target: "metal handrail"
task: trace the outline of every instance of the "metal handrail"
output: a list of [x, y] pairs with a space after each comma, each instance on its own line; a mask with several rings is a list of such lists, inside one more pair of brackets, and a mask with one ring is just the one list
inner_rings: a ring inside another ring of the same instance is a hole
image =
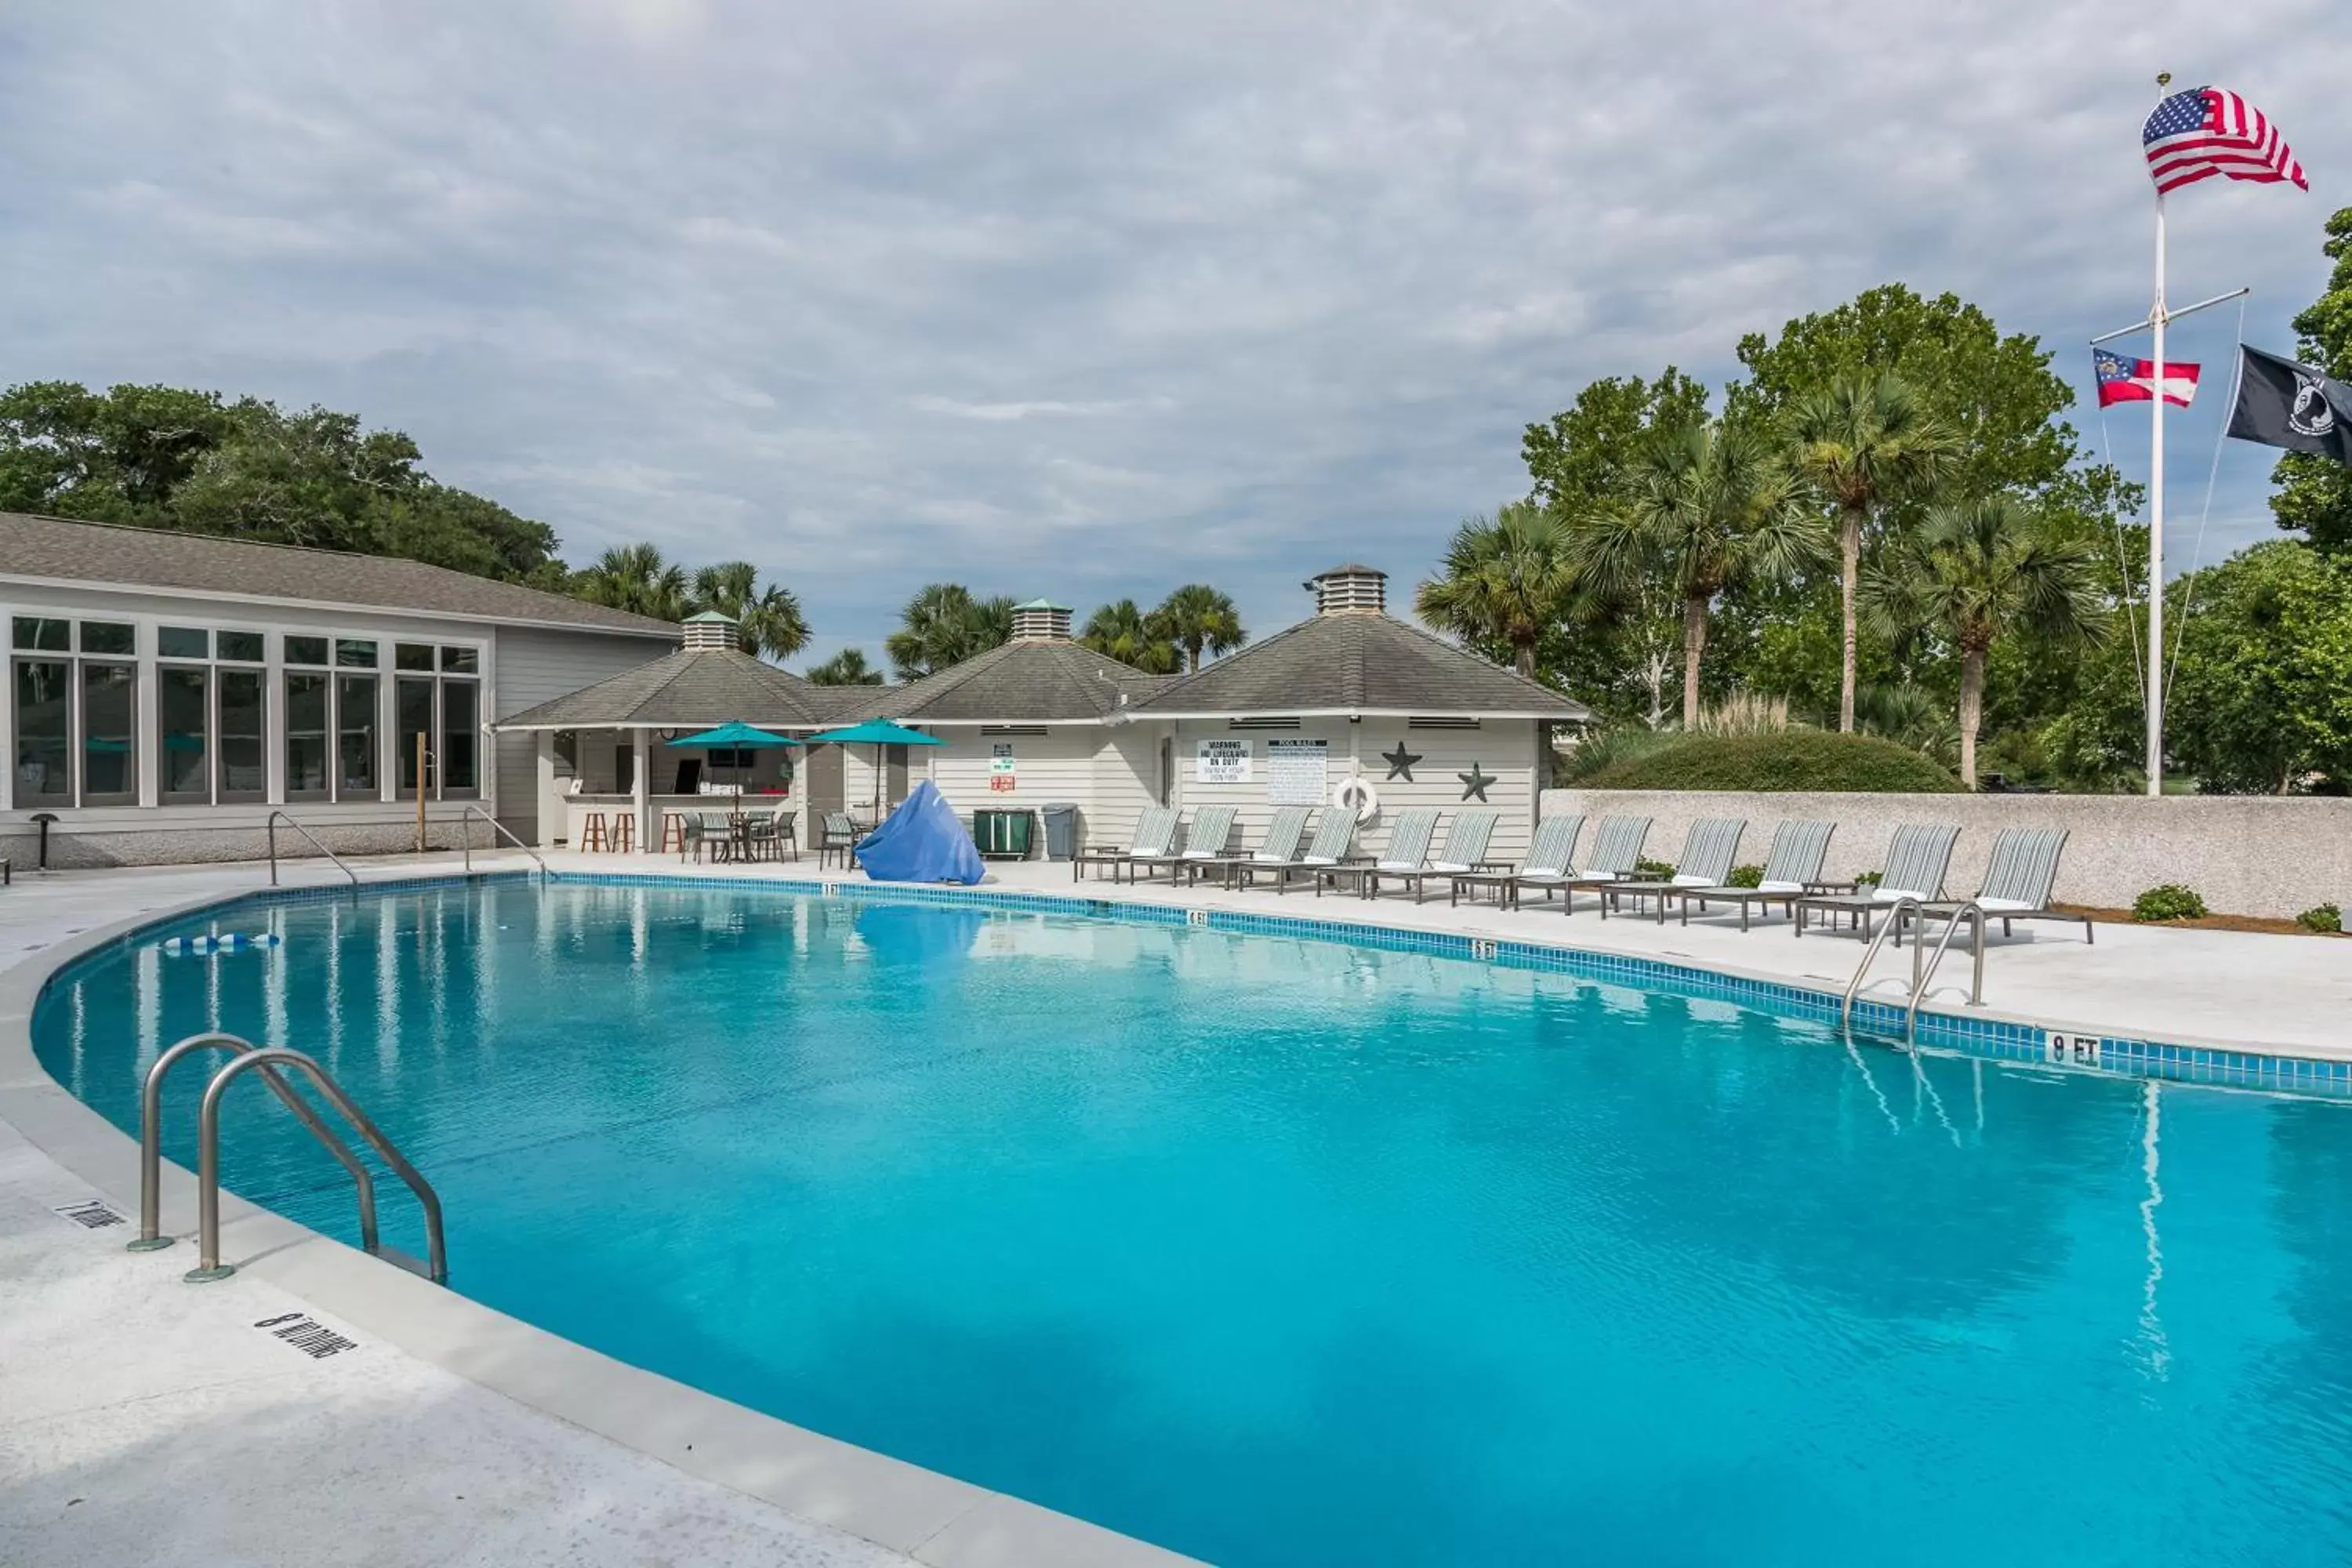
[[[1917, 1014], [1954, 933], [1964, 920], [1972, 923], [1973, 973], [1969, 1005], [1981, 1005], [1981, 1000], [1986, 931], [1986, 912], [1977, 900], [1971, 899], [1933, 913], [1946, 921], [1945, 927], [1922, 971], [1918, 962], [1919, 950], [1924, 944], [1924, 931], [1914, 941], [1915, 979], [1906, 1015], [1906, 1040], [1915, 1039]], [[1923, 926], [1929, 914], [1922, 908], [1919, 912]]]
[[[1860, 963], [1846, 986], [1841, 1002], [1841, 1026], [1849, 1026], [1852, 1006], [1869, 968], [1889, 937], [1900, 931], [1904, 912], [1920, 910], [1922, 900], [1916, 896], [1906, 894], [1886, 905], [1887, 920], [1872, 939]], [[1914, 983], [1917, 982], [1920, 956], [1914, 943]]]
[[219, 1262], [219, 1105], [226, 1091], [240, 1071], [284, 1066], [305, 1072], [314, 1087], [409, 1187], [422, 1205], [427, 1231], [428, 1276], [434, 1283], [446, 1284], [447, 1273], [441, 1206], [435, 1190], [371, 1120], [354, 1104], [321, 1065], [305, 1053], [283, 1048], [249, 1050], [220, 1068], [208, 1085], [201, 1105], [199, 1125], [199, 1266], [184, 1277], [194, 1283], [229, 1278], [236, 1267]]
[[[161, 1104], [163, 1086], [169, 1070], [184, 1058], [200, 1050], [215, 1049], [244, 1055], [260, 1048], [247, 1039], [225, 1033], [208, 1032], [187, 1037], [163, 1051], [145, 1074], [142, 1089], [140, 1235], [126, 1246], [136, 1252], [171, 1247], [173, 1238], [161, 1233]], [[377, 1218], [372, 1173], [274, 1067], [261, 1068], [262, 1080], [352, 1177], [357, 1187], [363, 1248], [377, 1251]]]
[[[478, 805], [467, 805], [462, 808], [458, 819], [461, 823], [468, 817], [478, 817], [490, 826], [495, 834], [503, 836], [517, 847], [530, 857], [537, 864], [543, 881], [552, 875], [548, 865], [536, 849], [523, 841], [510, 830]], [[464, 867], [470, 873], [470, 836], [462, 836], [460, 844], [465, 855]]]
[[278, 858], [275, 844], [275, 826], [281, 818], [306, 838], [348, 877], [354, 888], [361, 882], [354, 870], [305, 826], [282, 809], [273, 809], [265, 823], [268, 836], [271, 886], [278, 885]]

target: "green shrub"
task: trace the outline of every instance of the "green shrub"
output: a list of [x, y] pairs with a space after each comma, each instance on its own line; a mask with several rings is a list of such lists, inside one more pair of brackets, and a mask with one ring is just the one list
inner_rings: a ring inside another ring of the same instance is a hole
[[2297, 923], [2306, 929], [2319, 932], [2339, 932], [2343, 930], [2340, 908], [2335, 903], [2326, 903], [2303, 911], [2295, 917]]
[[2200, 895], [2191, 889], [2177, 884], [2165, 884], [2146, 890], [2136, 899], [2133, 908], [2134, 920], [2146, 922], [2157, 922], [2205, 917], [2210, 912]]
[[1553, 771], [1554, 784], [1559, 787], [1578, 787], [1591, 774], [1643, 755], [1681, 737], [1672, 731], [1655, 731], [1635, 725], [1622, 725], [1588, 733], [1564, 756], [1559, 760]]
[[1634, 868], [1636, 876], [1643, 880], [1665, 880], [1671, 879], [1675, 869], [1673, 864], [1644, 858], [1638, 858]]
[[1919, 752], [1875, 737], [1811, 730], [1792, 730], [1780, 732], [1727, 736], [1675, 733], [1617, 741], [1605, 736], [1587, 745], [1607, 748], [1580, 767], [1575, 758], [1563, 772], [1563, 783], [1579, 788], [1640, 790], [1809, 791], [1888, 793], [1956, 793], [1961, 787], [1953, 774]]
[[1734, 868], [1729, 876], [1727, 885], [1734, 888], [1749, 889], [1760, 888], [1764, 868], [1759, 865], [1741, 865]]
[[1883, 881], [1884, 874], [1883, 870], [1869, 870], [1858, 874], [1854, 879], [1858, 887], [1876, 887]]

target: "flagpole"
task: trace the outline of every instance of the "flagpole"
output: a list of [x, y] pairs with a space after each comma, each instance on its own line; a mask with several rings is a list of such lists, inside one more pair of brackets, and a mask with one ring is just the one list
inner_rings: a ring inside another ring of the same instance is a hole
[[[2165, 196], [2159, 188], [2156, 197], [2155, 288], [2149, 320], [2153, 330], [2154, 394], [2152, 399], [2149, 561], [2148, 655], [2146, 668], [2147, 689], [2146, 707], [2146, 793], [2153, 798], [2162, 794], [2164, 714], [2163, 653], [2163, 554], [2165, 489], [2165, 391], [2167, 386], [2166, 232]], [[2159, 100], [2170, 80], [2168, 71], [2158, 77]]]

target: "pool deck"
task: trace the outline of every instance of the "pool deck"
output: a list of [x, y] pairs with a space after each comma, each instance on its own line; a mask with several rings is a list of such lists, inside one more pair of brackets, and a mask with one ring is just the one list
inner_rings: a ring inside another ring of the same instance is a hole
[[[928, 1564], [934, 1568], [1149, 1568], [1183, 1560], [1039, 1509], [808, 1434], [564, 1342], [231, 1199], [223, 1250], [246, 1265], [226, 1283], [183, 1286], [193, 1248], [125, 1253], [126, 1226], [88, 1229], [55, 1211], [97, 1199], [136, 1213], [134, 1147], [38, 1072], [23, 1043], [23, 981], [110, 926], [262, 886], [257, 866], [231, 865], [27, 876], [0, 893], [0, 1562], [68, 1565], [311, 1563], [330, 1539], [337, 1559], [379, 1564]], [[2087, 949], [2078, 928], [2037, 924], [1995, 943], [1986, 961], [1988, 1010], [2040, 1023], [2316, 1056], [2352, 1056], [2352, 941], [2105, 926]], [[1744, 975], [1841, 989], [1861, 951], [1851, 936], [1792, 938], [1784, 921], [1741, 934], [1735, 920], [1677, 924], [1532, 906], [1522, 911], [1432, 903], [1071, 881], [1066, 865], [992, 866], [992, 889], [1343, 920], [1692, 963]], [[814, 864], [682, 868], [666, 858], [554, 855], [556, 870], [842, 881]], [[362, 863], [368, 881], [454, 873], [447, 858]], [[277, 1336], [307, 1321], [352, 1342], [319, 1359]], [[173, 1169], [165, 1184], [167, 1229], [193, 1215], [192, 1184]], [[289, 885], [328, 886], [331, 868], [291, 866]], [[522, 858], [477, 856], [477, 869], [527, 869]]]

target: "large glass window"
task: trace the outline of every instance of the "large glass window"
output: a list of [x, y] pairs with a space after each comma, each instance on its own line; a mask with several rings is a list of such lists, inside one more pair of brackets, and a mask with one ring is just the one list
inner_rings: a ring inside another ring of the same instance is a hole
[[118, 805], [137, 804], [138, 785], [135, 718], [137, 671], [135, 665], [85, 661], [81, 666], [83, 805]]
[[442, 731], [442, 763], [438, 783], [442, 798], [467, 798], [478, 794], [478, 754], [480, 738], [478, 728], [478, 686], [468, 680], [446, 680], [441, 683]]
[[286, 792], [288, 800], [318, 800], [329, 798], [330, 694], [331, 679], [328, 675], [289, 672], [285, 678], [286, 710]]
[[374, 677], [342, 676], [338, 679], [337, 705], [339, 744], [338, 798], [343, 800], [377, 799], [377, 682]]
[[[218, 672], [219, 700], [219, 800], [223, 802], [257, 802], [267, 798], [264, 674], [257, 670], [223, 669]], [[224, 643], [231, 634], [223, 633]]]
[[[19, 808], [70, 805], [75, 802], [71, 769], [70, 711], [73, 666], [66, 660], [18, 659], [14, 668], [16, 740], [12, 763], [15, 775], [15, 803]], [[20, 637], [26, 621], [17, 621]]]
[[[395, 683], [395, 706], [396, 779], [400, 796], [413, 799], [419, 790], [419, 750], [429, 747], [434, 728], [435, 682], [431, 679], [398, 679]], [[429, 755], [425, 758], [425, 777], [429, 779], [432, 766]]]
[[211, 800], [211, 745], [210, 671], [203, 667], [165, 665], [158, 670], [160, 794], [164, 804], [205, 804]]

